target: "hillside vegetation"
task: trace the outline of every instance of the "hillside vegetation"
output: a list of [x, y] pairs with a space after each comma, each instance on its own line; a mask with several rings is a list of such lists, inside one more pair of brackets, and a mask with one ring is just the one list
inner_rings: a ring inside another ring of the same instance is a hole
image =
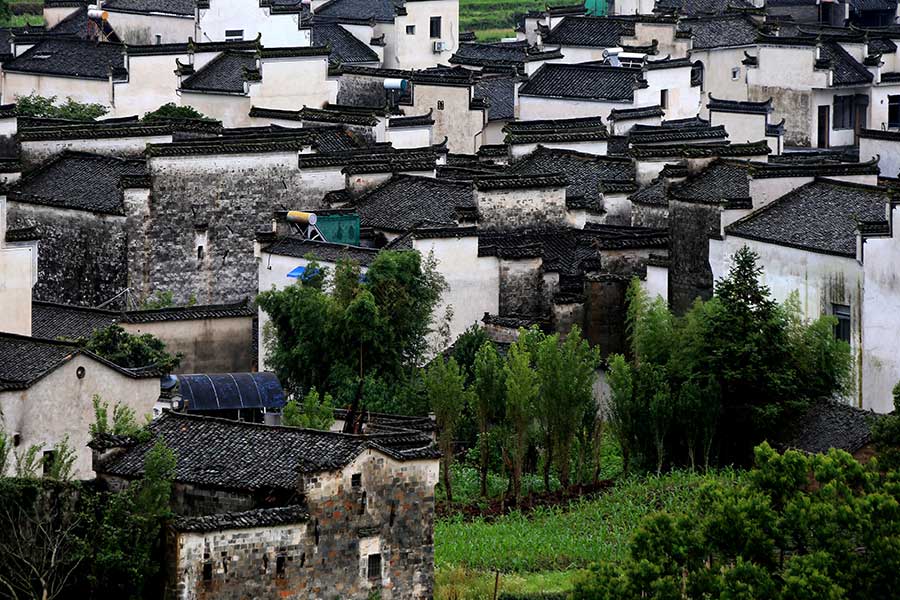
[[514, 37], [514, 29], [517, 15], [523, 14], [531, 10], [539, 10], [545, 8], [546, 2], [539, 0], [460, 0], [460, 31], [475, 31], [479, 41], [498, 40], [503, 37]]

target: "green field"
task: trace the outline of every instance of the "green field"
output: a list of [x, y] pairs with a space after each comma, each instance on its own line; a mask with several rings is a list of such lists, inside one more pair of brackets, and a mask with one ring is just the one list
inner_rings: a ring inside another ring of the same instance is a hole
[[531, 10], [541, 10], [545, 8], [547, 2], [543, 0], [460, 0], [460, 31], [475, 31], [479, 40], [489, 41], [514, 36], [515, 15], [525, 13]]
[[689, 511], [700, 485], [714, 478], [720, 481], [737, 481], [738, 475], [733, 472], [705, 475], [687, 472], [675, 472], [661, 476], [630, 477], [619, 482], [613, 489], [596, 499], [579, 501], [565, 508], [539, 509], [527, 516], [514, 513], [489, 523], [482, 520], [464, 522], [459, 516], [439, 520], [435, 526], [436, 598], [480, 599], [492, 597], [495, 571], [501, 571], [501, 591], [565, 591], [576, 573], [596, 562], [616, 562], [625, 558], [629, 540], [644, 517], [658, 511], [678, 513]]

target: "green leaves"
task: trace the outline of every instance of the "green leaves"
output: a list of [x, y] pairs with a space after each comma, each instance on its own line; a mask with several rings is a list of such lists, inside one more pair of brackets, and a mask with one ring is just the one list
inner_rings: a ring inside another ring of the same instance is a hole
[[150, 334], [144, 334], [136, 335], [127, 333], [121, 326], [114, 324], [102, 329], [96, 330], [89, 339], [84, 342], [84, 348], [122, 367], [129, 368], [135, 368], [155, 366], [164, 372], [171, 372], [180, 364], [181, 354], [173, 355], [167, 352], [165, 344], [161, 340]]
[[323, 399], [314, 387], [303, 397], [302, 406], [292, 397], [282, 411], [281, 424], [283, 425], [328, 431], [334, 422], [334, 405], [332, 396], [326, 392]]
[[64, 119], [82, 121], [91, 121], [104, 115], [108, 112], [107, 108], [99, 104], [91, 103], [80, 103], [69, 97], [61, 105], [57, 101], [57, 96], [44, 97], [35, 93], [24, 96], [16, 96], [16, 110], [19, 115], [26, 116]]

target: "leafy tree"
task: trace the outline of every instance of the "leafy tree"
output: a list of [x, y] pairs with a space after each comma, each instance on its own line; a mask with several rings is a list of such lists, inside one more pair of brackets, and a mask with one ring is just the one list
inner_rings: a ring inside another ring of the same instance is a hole
[[441, 450], [442, 473], [444, 485], [448, 501], [452, 502], [451, 466], [453, 462], [454, 436], [460, 417], [468, 399], [468, 393], [465, 387], [465, 377], [456, 361], [452, 357], [446, 361], [441, 357], [437, 357], [429, 366], [424, 375], [424, 384], [436, 422], [438, 430], [438, 444]]
[[158, 290], [153, 294], [145, 298], [140, 305], [140, 309], [145, 310], [154, 310], [172, 307], [175, 305], [174, 294], [171, 290]]
[[326, 393], [322, 399], [314, 387], [303, 398], [302, 406], [297, 403], [295, 399], [289, 400], [282, 412], [282, 425], [327, 431], [334, 422], [334, 406], [332, 396]]
[[445, 286], [431, 257], [423, 261], [419, 253], [411, 251], [380, 252], [362, 278], [358, 264], [340, 260], [335, 270], [330, 291], [323, 286], [330, 273], [312, 260], [306, 267], [307, 276], [281, 290], [265, 292], [259, 295], [258, 304], [271, 318], [267, 347], [267, 360], [289, 393], [299, 393], [312, 387], [331, 393], [341, 406], [360, 399], [361, 392], [370, 381], [380, 390], [393, 390], [398, 384], [414, 381], [417, 368], [423, 361], [432, 324], [432, 313]]
[[478, 353], [489, 340], [487, 334], [483, 328], [476, 324], [471, 326], [462, 333], [453, 344], [452, 355], [465, 373], [467, 378], [466, 384], [470, 385], [476, 377], [475, 368]]
[[873, 417], [871, 437], [878, 455], [878, 463], [881, 468], [888, 470], [900, 470], [900, 416], [894, 415], [879, 415], [877, 418]]
[[92, 121], [106, 114], [109, 110], [100, 104], [90, 103], [79, 103], [70, 97], [62, 104], [57, 104], [57, 96], [45, 97], [33, 93], [26, 96], [16, 96], [16, 110], [19, 115], [35, 117], [63, 119], [81, 121]]
[[16, 459], [15, 474], [16, 478], [31, 479], [38, 477], [42, 464], [41, 446], [35, 444], [30, 446], [22, 452], [14, 452]]
[[527, 337], [520, 334], [519, 338], [510, 348], [505, 369], [506, 391], [506, 420], [510, 430], [504, 448], [505, 460], [510, 466], [512, 494], [515, 501], [519, 499], [521, 492], [523, 466], [529, 439], [529, 430], [535, 411], [535, 406], [540, 390], [539, 376], [531, 367], [531, 357], [527, 350]]
[[489, 435], [492, 425], [498, 421], [503, 412], [505, 397], [505, 375], [502, 361], [493, 343], [485, 340], [475, 354], [473, 362], [473, 401], [478, 428], [479, 465], [480, 473], [480, 488], [482, 497], [487, 497], [487, 481], [490, 458], [490, 442]]
[[622, 565], [595, 568], [576, 582], [573, 600], [649, 598], [771, 598], [812, 600], [822, 598], [847, 600], [892, 597], [900, 581], [900, 494], [895, 473], [878, 473], [876, 465], [861, 465], [845, 452], [832, 449], [828, 454], [809, 456], [793, 450], [780, 455], [764, 443], [755, 449], [756, 468], [735, 483], [723, 484], [720, 479], [704, 487], [689, 515], [659, 513], [647, 518], [631, 540], [629, 559]]
[[135, 412], [125, 404], [116, 403], [113, 408], [112, 423], [109, 422], [109, 403], [101, 400], [103, 398], [96, 394], [91, 397], [95, 416], [95, 422], [89, 425], [89, 431], [92, 439], [105, 434], [140, 437], [144, 429], [136, 422]]
[[108, 597], [141, 598], [149, 581], [158, 573], [161, 562], [160, 536], [165, 519], [172, 515], [169, 507], [176, 464], [175, 455], [162, 440], [157, 440], [145, 456], [143, 477], [121, 492], [107, 494], [95, 512], [100, 515], [96, 533], [92, 540], [93, 554], [90, 561], [92, 586], [100, 590]]
[[212, 120], [195, 109], [190, 106], [180, 106], [171, 102], [162, 105], [156, 109], [145, 113], [142, 119], [144, 121], [152, 121], [176, 119], [187, 119]]
[[610, 389], [608, 412], [608, 419], [622, 453], [624, 471], [629, 472], [632, 456], [638, 452], [637, 442], [639, 424], [643, 418], [642, 409], [639, 405], [634, 394], [634, 377], [631, 367], [623, 356], [619, 354], [612, 354], [609, 359], [607, 378]]
[[96, 330], [84, 344], [86, 349], [122, 367], [129, 368], [136, 368], [154, 366], [165, 372], [170, 372], [179, 365], [182, 354], [173, 355], [167, 352], [165, 344], [161, 340], [150, 334], [129, 334], [120, 325], [114, 324], [102, 329]]
[[[12, 441], [2, 428], [0, 428], [0, 477], [4, 476], [10, 463], [10, 456], [12, 455], [13, 451]], [[2, 419], [0, 419], [0, 425], [2, 425]]]
[[76, 457], [75, 451], [69, 444], [69, 440], [68, 435], [61, 440], [54, 444], [51, 452], [44, 454], [41, 460], [41, 466], [45, 477], [59, 481], [67, 481], [71, 480], [73, 473], [73, 468]]

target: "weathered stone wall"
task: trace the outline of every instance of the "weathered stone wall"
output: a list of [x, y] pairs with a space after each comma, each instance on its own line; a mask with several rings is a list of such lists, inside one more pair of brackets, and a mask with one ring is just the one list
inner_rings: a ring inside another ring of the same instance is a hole
[[719, 236], [721, 208], [717, 205], [691, 203], [670, 199], [669, 210], [670, 243], [669, 252], [669, 305], [673, 311], [679, 314], [687, 310], [696, 298], [707, 299], [711, 297], [713, 289], [713, 276], [709, 261], [709, 236]]
[[382, 106], [385, 102], [386, 95], [382, 78], [350, 75], [342, 75], [340, 79], [340, 85], [337, 96], [337, 103], [355, 106]]
[[635, 226], [655, 228], [666, 228], [668, 225], [668, 207], [663, 207], [637, 203], [632, 203], [632, 220], [631, 225]]
[[237, 512], [255, 509], [259, 507], [257, 501], [251, 493], [206, 488], [183, 483], [176, 483], [174, 487], [172, 509], [176, 514], [184, 516], [200, 516], [230, 512]]
[[511, 230], [523, 228], [537, 228], [553, 226], [565, 226], [567, 222], [567, 214], [564, 188], [541, 188], [539, 189], [523, 189], [476, 191], [475, 197], [479, 221], [479, 228], [486, 230]]
[[313, 209], [319, 207], [321, 191], [305, 184], [297, 163], [297, 154], [293, 152], [271, 154], [157, 158], [148, 162], [152, 178], [152, 187], [147, 235], [153, 242], [149, 248], [149, 270], [140, 283], [140, 294], [145, 295], [161, 290], [172, 291], [176, 304], [183, 304], [194, 298], [200, 304], [228, 302], [254, 296], [257, 291], [257, 267], [253, 252], [256, 231], [270, 230], [273, 211], [303, 207]]
[[817, 115], [813, 114], [812, 99], [812, 92], [803, 90], [794, 90], [771, 86], [749, 85], [748, 90], [749, 101], [765, 101], [772, 97], [774, 110], [769, 117], [769, 123], [778, 123], [783, 117], [785, 121], [785, 130], [784, 141], [785, 145], [804, 146], [811, 146], [811, 132], [816, 126]]
[[544, 314], [544, 301], [545, 295], [543, 291], [544, 280], [542, 270], [542, 258], [525, 258], [523, 259], [501, 259], [499, 265], [500, 280], [499, 285], [499, 312], [500, 316], [523, 315], [535, 316]]
[[37, 282], [33, 290], [33, 299], [84, 305], [96, 305], [113, 297], [127, 286], [127, 250], [129, 235], [124, 217], [12, 201], [8, 201], [8, 221], [10, 229], [38, 225], [40, 235]]

